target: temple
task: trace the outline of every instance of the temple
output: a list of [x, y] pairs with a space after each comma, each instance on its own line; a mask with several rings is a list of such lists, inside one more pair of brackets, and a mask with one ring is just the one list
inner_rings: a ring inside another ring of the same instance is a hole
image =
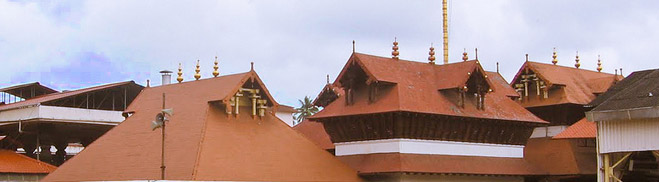
[[321, 123], [335, 146], [335, 155], [341, 160], [358, 171], [360, 176], [373, 181], [410, 181], [421, 180], [444, 181], [449, 180], [524, 181], [525, 176], [539, 174], [543, 171], [524, 160], [524, 148], [535, 127], [547, 126], [546, 122], [525, 109], [513, 100], [519, 96], [498, 73], [485, 71], [481, 66], [479, 60], [469, 60], [465, 52], [462, 62], [439, 65], [428, 63], [403, 60], [398, 57], [397, 46], [394, 42], [394, 51], [391, 58], [375, 56], [359, 53], [353, 53], [335, 81], [325, 86], [315, 103], [325, 108], [309, 119]]
[[[63, 165], [46, 177], [43, 181], [82, 181], [161, 180], [245, 181], [361, 181], [356, 171], [324, 151], [295, 131], [275, 116], [278, 105], [254, 70], [248, 72], [203, 79], [196, 77], [195, 81], [184, 82], [181, 76], [178, 83], [145, 88], [125, 112], [133, 113], [125, 121], [101, 137], [80, 154]], [[166, 124], [166, 129], [153, 130], [150, 126], [154, 118], [164, 107], [173, 111]], [[162, 135], [165, 145], [161, 145]], [[161, 168], [161, 160], [165, 164]]]

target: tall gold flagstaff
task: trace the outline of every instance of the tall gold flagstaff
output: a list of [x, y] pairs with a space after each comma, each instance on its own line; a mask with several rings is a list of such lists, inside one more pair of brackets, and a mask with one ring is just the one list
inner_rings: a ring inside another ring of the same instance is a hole
[[443, 6], [443, 46], [444, 64], [448, 64], [448, 21], [447, 4], [447, 0], [443, 0], [442, 2]]

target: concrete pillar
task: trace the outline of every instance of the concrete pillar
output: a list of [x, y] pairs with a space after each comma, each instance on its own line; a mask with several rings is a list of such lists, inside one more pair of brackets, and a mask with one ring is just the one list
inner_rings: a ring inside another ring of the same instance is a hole
[[42, 144], [43, 145], [40, 145], [41, 152], [40, 150], [39, 156], [40, 160], [44, 162], [51, 163], [52, 165], [52, 155], [50, 151], [51, 145]]
[[56, 142], [55, 145], [54, 145], [57, 150], [55, 155], [53, 159], [53, 164], [57, 166], [63, 164], [66, 158], [66, 153], [65, 149], [67, 148], [68, 144], [66, 141], [58, 141], [60, 142]]

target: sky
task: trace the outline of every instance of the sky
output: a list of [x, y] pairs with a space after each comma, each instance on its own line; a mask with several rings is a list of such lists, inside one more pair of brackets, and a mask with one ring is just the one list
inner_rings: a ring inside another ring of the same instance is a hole
[[[193, 80], [194, 67], [200, 59], [202, 79], [211, 77], [214, 56], [218, 56], [221, 75], [250, 71], [250, 61], [279, 104], [299, 106], [297, 100], [306, 96], [315, 97], [326, 83], [326, 74], [333, 81], [352, 53], [352, 40], [356, 41], [356, 52], [390, 57], [393, 38], [398, 40], [401, 59], [426, 62], [430, 45], [434, 45], [440, 63], [442, 51], [442, 0], [393, 1], [389, 0], [316, 0], [312, 1], [292, 0], [265, 1], [249, 0], [196, 1], [131, 1], [127, 0], [99, 1], [29, 1], [0, 0], [0, 82], [1, 87], [37, 81], [56, 90], [70, 90], [107, 83], [132, 80], [145, 86], [148, 78], [153, 85], [160, 85], [160, 70], [176, 70], [181, 62], [186, 82]], [[654, 61], [659, 41], [659, 1], [567, 0], [449, 0], [449, 62], [459, 62], [465, 49], [473, 59], [474, 49], [478, 48], [479, 59], [485, 70], [494, 71], [499, 61], [501, 73], [509, 82], [525, 60], [525, 53], [533, 61], [550, 63], [553, 48], [557, 49], [559, 65], [573, 66], [577, 50], [581, 61], [581, 68], [595, 70], [599, 54], [606, 72], [614, 73], [614, 69], [622, 68], [625, 75], [634, 71], [659, 68], [659, 61]]]

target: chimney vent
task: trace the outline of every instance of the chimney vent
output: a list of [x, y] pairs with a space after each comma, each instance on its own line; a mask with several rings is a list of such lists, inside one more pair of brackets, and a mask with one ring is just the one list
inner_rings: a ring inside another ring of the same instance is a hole
[[162, 70], [164, 71], [160, 71], [162, 77], [162, 81], [161, 85], [166, 85], [171, 83], [171, 73], [173, 73], [172, 71], [166, 70]]

